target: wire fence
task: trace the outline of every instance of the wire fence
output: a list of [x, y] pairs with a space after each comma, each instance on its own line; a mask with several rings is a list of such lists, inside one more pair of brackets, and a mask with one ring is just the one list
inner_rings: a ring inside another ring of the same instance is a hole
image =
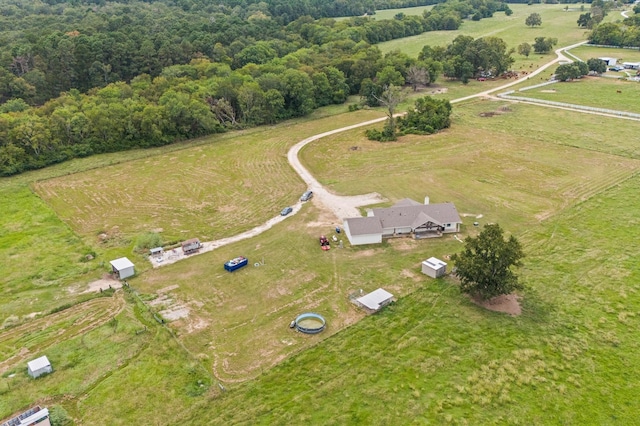
[[593, 112], [616, 116], [634, 118], [632, 119], [640, 120], [640, 114], [631, 112], [586, 106], [582, 105], [553, 101], [530, 98], [522, 96], [511, 96], [516, 91], [511, 91], [505, 92], [497, 95], [498, 97], [509, 100], [528, 102], [529, 103], [534, 103], [558, 107]]

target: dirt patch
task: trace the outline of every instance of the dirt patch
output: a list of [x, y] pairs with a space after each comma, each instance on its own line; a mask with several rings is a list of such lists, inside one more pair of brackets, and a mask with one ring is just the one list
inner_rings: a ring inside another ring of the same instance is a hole
[[428, 93], [433, 94], [442, 94], [447, 93], [448, 89], [444, 87], [440, 87], [442, 88], [436, 88], [429, 91]]
[[388, 240], [389, 245], [398, 250], [405, 251], [410, 250], [414, 250], [418, 243], [415, 239], [409, 237], [405, 238], [393, 238]]
[[513, 294], [506, 295], [501, 295], [488, 300], [483, 300], [471, 297], [470, 300], [477, 305], [492, 311], [506, 313], [513, 316], [517, 316], [521, 314], [522, 310], [519, 302], [520, 296]]
[[542, 90], [539, 92], [544, 93], [555, 93], [558, 91], [553, 89], [552, 89], [548, 89], [546, 90]]
[[355, 258], [366, 257], [370, 257], [375, 255], [376, 251], [377, 250], [371, 249], [367, 249], [369, 250], [363, 250], [356, 253], [354, 255]]
[[103, 278], [92, 282], [88, 284], [87, 288], [81, 293], [87, 293], [98, 292], [102, 290], [106, 290], [111, 288], [118, 289], [122, 287], [122, 283], [118, 280], [114, 279], [111, 275], [104, 275]]
[[488, 112], [482, 112], [478, 115], [481, 117], [492, 117], [496, 115], [498, 115], [498, 113], [494, 111], [490, 111]]
[[174, 306], [169, 309], [162, 310], [159, 313], [163, 318], [169, 321], [174, 321], [183, 318], [188, 318], [190, 310], [188, 307], [177, 305], [179, 306]]

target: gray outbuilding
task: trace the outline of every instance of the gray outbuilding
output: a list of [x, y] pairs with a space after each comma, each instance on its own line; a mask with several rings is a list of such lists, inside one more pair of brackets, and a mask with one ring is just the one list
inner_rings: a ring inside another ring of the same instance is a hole
[[438, 278], [446, 274], [446, 263], [434, 257], [432, 257], [422, 262], [422, 272], [427, 275], [433, 278]]

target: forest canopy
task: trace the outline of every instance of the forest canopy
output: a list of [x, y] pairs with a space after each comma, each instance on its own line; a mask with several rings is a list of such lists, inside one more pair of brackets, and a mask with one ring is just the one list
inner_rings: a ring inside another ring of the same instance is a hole
[[[438, 5], [419, 16], [398, 15], [392, 20], [377, 20], [367, 15], [338, 21], [331, 18], [314, 19], [305, 8], [312, 5], [330, 16], [327, 8], [340, 2], [248, 2], [222, 1], [213, 5], [208, 1], [187, 0], [129, 1], [124, 3], [104, 1], [34, 1], [0, 0], [0, 119], [0, 175], [8, 175], [95, 153], [162, 145], [189, 138], [303, 116], [324, 105], [344, 103], [349, 95], [360, 94], [363, 80], [372, 87], [382, 86], [380, 80], [391, 75], [404, 85], [411, 67], [419, 61], [397, 51], [382, 55], [374, 44], [427, 31], [457, 29], [465, 16], [480, 13], [487, 18], [505, 5], [492, 0], [452, 1]], [[419, 65], [429, 70], [433, 82], [443, 65], [431, 57]], [[286, 5], [298, 8], [289, 22], [271, 8]], [[353, 3], [377, 8], [382, 4], [357, 1]], [[466, 67], [464, 78], [478, 70]], [[453, 79], [462, 77], [453, 73], [445, 74]]]

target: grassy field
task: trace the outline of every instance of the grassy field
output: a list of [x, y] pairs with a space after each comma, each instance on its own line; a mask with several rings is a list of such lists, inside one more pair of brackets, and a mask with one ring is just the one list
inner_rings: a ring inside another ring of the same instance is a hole
[[[613, 79], [593, 77], [588, 77], [568, 82], [561, 82], [550, 85], [515, 93], [516, 96], [575, 104], [636, 113], [640, 113], [640, 104], [636, 101], [640, 95], [640, 86], [637, 82]], [[585, 91], [591, 94], [588, 98], [584, 96]]]
[[[451, 238], [425, 242], [398, 240], [374, 248], [333, 250], [325, 254], [318, 249], [317, 236], [340, 224], [311, 203], [303, 211], [259, 237], [151, 271], [129, 281], [161, 313], [187, 307], [189, 315], [170, 324], [181, 343], [211, 374], [245, 399], [244, 386], [259, 386], [272, 368], [282, 362], [285, 370], [294, 354], [306, 359], [309, 348], [347, 345], [352, 332], [360, 342], [378, 319], [368, 319], [354, 325], [363, 315], [348, 302], [348, 295], [360, 289], [371, 290], [383, 286], [404, 299], [390, 313], [407, 304], [409, 312], [397, 314], [404, 319], [396, 322], [384, 315], [392, 334], [403, 334], [408, 321], [419, 321], [414, 312], [426, 299], [436, 303], [446, 299], [449, 311], [444, 317], [429, 318], [429, 327], [438, 337], [454, 333], [445, 324], [457, 309], [465, 309], [459, 316], [484, 315], [458, 295], [450, 284], [436, 282], [437, 293], [423, 292], [435, 283], [419, 274], [419, 261], [432, 255], [444, 256], [455, 252], [461, 244]], [[480, 99], [455, 106], [453, 128], [436, 135], [407, 137], [396, 143], [380, 144], [365, 140], [362, 129], [326, 138], [303, 149], [302, 158], [321, 182], [338, 193], [355, 194], [377, 190], [392, 201], [409, 196], [419, 200], [426, 194], [434, 201], [454, 201], [461, 212], [472, 215], [465, 218], [465, 234], [478, 232], [471, 224], [481, 214], [480, 223], [497, 222], [521, 236], [531, 251], [541, 243], [536, 233], [568, 209], [579, 206], [635, 176], [640, 167], [631, 135], [638, 132], [638, 124], [631, 122], [611, 145], [601, 142], [612, 129], [590, 116], [567, 112], [559, 116], [556, 111]], [[543, 350], [540, 340], [527, 351], [510, 345], [500, 349], [497, 336], [489, 336], [482, 352], [486, 354], [489, 379], [477, 378], [478, 399], [470, 405], [507, 403], [518, 398], [516, 390], [505, 392], [485, 389], [502, 368], [522, 369], [531, 363], [549, 363], [551, 370], [568, 368]], [[55, 199], [79, 193], [92, 195], [103, 191], [102, 182], [89, 179], [96, 171], [92, 170], [39, 183], [38, 188], [52, 206], [65, 205]], [[274, 128], [273, 136], [252, 141], [256, 153], [262, 143], [265, 152], [282, 157], [287, 146], [311, 133], [307, 123], [281, 130], [282, 146], [273, 143], [279, 139]], [[297, 314], [312, 310], [326, 315], [330, 327], [323, 335], [309, 337], [294, 333], [286, 327]], [[524, 336], [540, 334], [537, 309], [547, 309], [536, 293], [531, 300], [525, 299], [525, 310], [534, 318]], [[241, 254], [264, 265], [246, 268], [230, 275], [221, 268], [224, 261]], [[112, 170], [125, 167], [132, 182], [144, 180], [148, 171], [142, 164], [151, 160], [143, 159], [107, 167]], [[199, 400], [176, 400], [176, 410], [194, 422], [189, 406]], [[85, 418], [91, 418], [94, 402], [87, 400], [75, 411]], [[201, 154], [204, 147], [198, 146], [178, 152], [185, 160]], [[528, 369], [522, 379], [528, 385], [537, 381], [538, 372]], [[258, 414], [251, 410], [240, 416], [226, 414], [233, 423]], [[295, 410], [274, 419], [278, 423], [286, 423], [287, 416], [305, 416]], [[460, 410], [426, 412], [437, 419]], [[361, 409], [366, 422], [376, 412], [369, 407]], [[154, 161], [169, 163], [177, 161], [162, 153]], [[242, 211], [229, 210], [227, 220], [233, 221]], [[464, 380], [472, 380], [481, 373], [470, 369]], [[444, 376], [434, 379], [450, 385], [455, 378]], [[500, 377], [508, 387], [520, 384], [513, 379]], [[224, 396], [214, 406], [226, 413]], [[565, 376], [557, 372], [554, 380], [565, 386]], [[175, 212], [161, 209], [167, 223]], [[460, 363], [471, 363], [467, 354], [459, 353]], [[489, 313], [487, 320], [512, 321]], [[329, 125], [318, 119], [315, 133]], [[89, 210], [81, 215], [86, 222], [94, 220]], [[441, 358], [425, 371], [439, 370]], [[229, 143], [240, 151], [248, 142]], [[292, 398], [285, 390], [274, 392], [279, 397]], [[418, 384], [406, 391], [422, 395]], [[177, 199], [168, 191], [166, 205]], [[410, 332], [408, 342], [394, 348], [415, 343]], [[252, 385], [234, 385], [252, 378]], [[375, 350], [383, 358], [390, 350]], [[453, 403], [444, 399], [439, 403], [445, 407]], [[525, 280], [535, 282], [537, 277], [526, 275]], [[56, 192], [44, 191], [55, 183]], [[356, 359], [362, 355], [344, 350]], [[466, 342], [467, 337], [458, 337], [458, 342]], [[418, 306], [410, 307], [415, 296]], [[374, 341], [385, 344], [379, 335]], [[468, 337], [475, 329], [462, 333]], [[364, 364], [383, 362], [375, 359]], [[327, 368], [337, 368], [329, 361]], [[118, 385], [110, 382], [108, 390]]]
[[[637, 221], [640, 154], [636, 141], [640, 123], [493, 100], [475, 100], [454, 105], [452, 128], [433, 136], [408, 136], [393, 144], [366, 141], [363, 129], [338, 134], [307, 146], [301, 153], [303, 162], [324, 185], [341, 195], [377, 191], [390, 200], [430, 197], [432, 202], [453, 201], [464, 216], [463, 237], [479, 231], [471, 222], [497, 222], [522, 240], [527, 256], [520, 276], [527, 287], [522, 296], [523, 314], [517, 318], [482, 310], [460, 294], [453, 279], [432, 280], [420, 274], [420, 262], [429, 256], [446, 257], [463, 247], [452, 237], [423, 241], [400, 239], [369, 247], [334, 247], [328, 254], [319, 250], [317, 237], [341, 224], [312, 200], [302, 211], [257, 237], [154, 270], [132, 248], [137, 235], [153, 229], [168, 242], [196, 236], [207, 239], [229, 236], [264, 222], [296, 199], [305, 187], [286, 163], [286, 149], [308, 135], [382, 116], [379, 111], [344, 112], [345, 106], [324, 109], [305, 119], [236, 134], [226, 134], [152, 150], [127, 152], [76, 160], [43, 170], [0, 180], [0, 247], [2, 283], [0, 302], [0, 419], [35, 403], [60, 405], [80, 424], [349, 424], [634, 424], [639, 386], [628, 369], [640, 362], [637, 339], [640, 277]], [[87, 283], [103, 274], [108, 260], [124, 254], [134, 260], [139, 275], [129, 281], [135, 290], [83, 295]], [[351, 293], [384, 287], [399, 297], [397, 302], [377, 315], [366, 317], [348, 301]], [[304, 311], [317, 311], [328, 319], [328, 330], [317, 336], [303, 336], [288, 329], [289, 322]], [[25, 362], [42, 354], [49, 356], [56, 372], [35, 381], [27, 378]], [[605, 96], [617, 82], [605, 81], [603, 85], [572, 93], [575, 103], [587, 104], [594, 93]], [[467, 85], [451, 84], [441, 96], [455, 98], [487, 87], [478, 81]], [[248, 256], [251, 266], [230, 274], [222, 270], [223, 262], [238, 255]], [[154, 321], [181, 310], [189, 315], [164, 326]], [[620, 97], [632, 101], [630, 90], [623, 89]]]
[[[496, 13], [494, 17], [477, 21], [465, 20], [459, 30], [453, 31], [437, 31], [377, 44], [383, 52], [398, 50], [416, 58], [424, 45], [439, 46], [445, 46], [459, 35], [465, 35], [477, 38], [490, 36], [502, 38], [509, 47], [515, 47], [524, 42], [533, 43], [535, 38], [542, 36], [547, 37], [552, 36], [558, 39], [558, 47], [570, 45], [586, 39], [585, 29], [577, 27], [576, 22], [580, 14], [585, 12], [577, 10], [564, 11], [564, 5], [535, 4], [530, 6], [523, 4], [509, 4], [514, 13], [510, 16], [506, 16], [501, 12]], [[525, 63], [541, 64], [548, 61], [548, 57], [544, 55], [531, 55], [528, 59], [516, 54], [517, 61], [513, 69], [521, 69]], [[527, 27], [524, 22], [531, 13], [539, 13], [542, 18], [542, 25], [538, 27]], [[612, 12], [608, 18], [616, 13]]]
[[529, 230], [525, 239], [528, 257], [523, 277], [529, 287], [523, 300], [524, 314], [516, 318], [484, 311], [458, 295], [455, 284], [449, 280], [432, 281], [378, 315], [366, 319], [317, 346], [294, 357], [259, 378], [198, 407], [185, 421], [192, 424], [287, 424], [303, 422], [313, 424], [532, 424], [635, 424], [640, 405], [637, 400], [638, 382], [630, 378], [629, 367], [640, 362], [636, 332], [638, 325], [638, 259], [637, 232], [629, 232], [634, 223], [640, 181], [637, 176]]

